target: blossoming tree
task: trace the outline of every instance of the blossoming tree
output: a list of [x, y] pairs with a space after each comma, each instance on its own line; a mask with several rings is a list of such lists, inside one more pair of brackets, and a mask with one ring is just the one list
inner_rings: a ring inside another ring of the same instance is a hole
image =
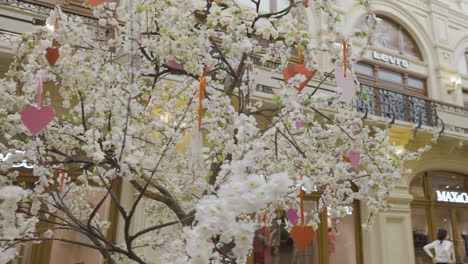
[[[348, 102], [353, 99], [355, 86], [353, 74], [345, 68], [360, 57], [351, 50], [351, 40], [366, 42], [377, 21], [373, 15], [368, 16], [368, 25], [351, 36], [344, 36], [334, 25], [339, 19], [327, 1], [289, 0], [284, 7], [274, 12], [261, 11], [262, 0], [241, 1], [227, 0], [140, 0], [134, 1], [89, 1], [106, 35], [98, 35], [78, 17], [65, 15], [58, 6], [47, 21], [55, 25], [55, 32], [40, 26], [35, 32], [21, 37], [15, 45], [16, 57], [4, 79], [0, 80], [1, 153], [15, 153], [0, 163], [2, 174], [0, 185], [0, 263], [6, 263], [18, 254], [16, 246], [29, 241], [59, 240], [98, 250], [109, 263], [245, 263], [262, 214], [269, 223], [276, 208], [299, 208], [298, 185], [306, 192], [321, 193], [319, 210], [306, 212], [312, 220], [305, 224], [316, 228], [320, 211], [326, 208], [335, 216], [346, 215], [345, 207], [358, 199], [369, 209], [370, 216], [387, 207], [386, 200], [393, 186], [400, 178], [404, 160], [417, 158], [418, 153], [395, 153], [388, 140], [388, 131], [384, 128], [366, 126]], [[279, 88], [274, 99], [266, 102], [255, 96], [258, 74], [254, 62], [276, 62], [276, 70], [283, 71], [286, 82], [278, 81]], [[317, 88], [302, 88], [313, 75], [323, 82], [334, 74], [319, 67], [315, 58], [324, 53], [337, 64], [337, 81], [346, 83], [335, 93], [319, 93]], [[304, 22], [308, 9], [318, 9], [327, 17], [331, 37], [328, 44], [314, 38]], [[117, 224], [99, 218], [100, 209], [108, 199], [116, 207], [122, 241], [114, 241], [106, 235], [110, 226]], [[34, 168], [29, 181], [22, 180], [14, 167], [23, 159]], [[116, 186], [130, 184], [135, 191], [134, 200], [124, 203]], [[71, 230], [87, 237], [86, 242], [64, 239], [56, 230]], [[144, 228], [135, 224], [135, 212], [142, 207], [149, 222]], [[49, 85], [43, 104], [56, 107], [55, 116], [41, 104], [42, 82]], [[86, 200], [97, 187], [106, 191], [94, 205]], [[146, 249], [156, 249], [160, 252], [158, 261], [145, 256]], [[53, 226], [48, 231], [36, 228], [42, 222]], [[369, 9], [369, 3], [361, 0], [359, 8]], [[172, 227], [170, 237], [165, 231]]]

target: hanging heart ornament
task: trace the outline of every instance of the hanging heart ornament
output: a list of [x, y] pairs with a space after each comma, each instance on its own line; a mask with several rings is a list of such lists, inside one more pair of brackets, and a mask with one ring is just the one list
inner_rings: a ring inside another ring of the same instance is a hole
[[297, 225], [292, 228], [290, 235], [299, 250], [303, 250], [311, 243], [314, 238], [314, 236], [315, 232], [311, 226], [305, 226]]
[[297, 74], [301, 74], [305, 75], [306, 79], [302, 82], [301, 82], [299, 86], [295, 86], [294, 88], [295, 88], [300, 92], [314, 76], [316, 72], [316, 70], [311, 71], [306, 68], [306, 64], [304, 63], [302, 64], [290, 64], [283, 70], [283, 74], [285, 82], [287, 82]]
[[34, 137], [37, 134], [49, 124], [53, 120], [55, 112], [53, 108], [49, 106], [40, 107], [40, 108], [33, 106], [26, 106], [21, 113], [21, 120]]

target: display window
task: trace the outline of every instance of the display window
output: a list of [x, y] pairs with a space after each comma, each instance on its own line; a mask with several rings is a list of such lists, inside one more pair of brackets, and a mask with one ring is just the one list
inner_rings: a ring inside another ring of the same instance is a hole
[[414, 199], [411, 210], [414, 252], [415, 256], [415, 264], [420, 264], [431, 263], [430, 259], [422, 248], [429, 243], [437, 239], [437, 229], [444, 229], [448, 231], [449, 236], [449, 240], [453, 242], [455, 255], [457, 264], [468, 264], [468, 176], [455, 173], [445, 172], [429, 172], [417, 176], [410, 185], [410, 192]]
[[[105, 262], [101, 255], [97, 250], [90, 248], [57, 240], [48, 240], [38, 244], [30, 242], [26, 242], [18, 245], [17, 248], [20, 256], [8, 264], [40, 264], [44, 263], [53, 264], [73, 263], [74, 264], [100, 264]], [[90, 191], [91, 195], [87, 196], [85, 200], [92, 209], [104, 198], [104, 202], [97, 213], [100, 221], [112, 221], [115, 217], [115, 208], [110, 197], [106, 197], [107, 191], [104, 187], [92, 186]], [[78, 232], [61, 230], [55, 230], [52, 237], [88, 243], [90, 242], [86, 236]], [[18, 179], [18, 183], [26, 184], [30, 188], [34, 187], [30, 169], [26, 168], [19, 169], [21, 175]], [[37, 230], [51, 230], [56, 227], [52, 224], [41, 222], [37, 225]], [[115, 225], [106, 230], [106, 236], [110, 238], [115, 237]], [[29, 211], [30, 203], [21, 203], [19, 207], [21, 211]], [[64, 213], [57, 211], [56, 213], [58, 217], [63, 217]], [[75, 199], [70, 193], [66, 200]], [[50, 216], [48, 220], [56, 221], [55, 217]], [[57, 171], [54, 171], [55, 177], [59, 176]]]
[[[321, 222], [315, 233], [314, 240], [303, 250], [298, 249], [291, 238], [288, 229], [288, 223], [285, 215], [285, 211], [280, 208], [276, 211], [276, 217], [270, 226], [262, 226], [257, 229], [253, 242], [252, 253], [249, 259], [249, 264], [339, 264], [343, 263], [352, 264], [362, 264], [361, 229], [359, 214], [359, 205], [357, 201], [354, 205], [350, 205], [349, 214], [342, 218], [335, 218], [327, 214], [326, 208], [320, 215]], [[304, 201], [304, 207], [305, 211], [317, 210], [318, 199], [310, 198]]]

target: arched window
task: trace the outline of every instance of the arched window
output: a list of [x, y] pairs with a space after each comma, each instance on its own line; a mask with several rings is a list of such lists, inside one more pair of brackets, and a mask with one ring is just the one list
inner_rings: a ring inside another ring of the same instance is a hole
[[408, 55], [422, 60], [422, 56], [420, 51], [415, 41], [405, 28], [399, 24], [387, 17], [379, 15], [380, 23], [378, 24], [375, 37], [373, 39], [372, 45], [378, 47], [395, 51], [402, 55]]

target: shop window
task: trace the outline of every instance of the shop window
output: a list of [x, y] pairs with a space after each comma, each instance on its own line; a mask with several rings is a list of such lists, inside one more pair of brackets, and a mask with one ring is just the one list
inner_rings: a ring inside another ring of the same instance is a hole
[[[321, 216], [322, 222], [319, 227], [315, 232], [314, 239], [305, 250], [298, 250], [289, 234], [284, 210], [276, 210], [276, 218], [272, 222], [271, 226], [261, 226], [255, 233], [252, 254], [248, 263], [251, 264], [339, 264], [343, 263], [352, 264], [357, 264], [362, 263], [357, 254], [361, 249], [357, 237], [360, 232], [360, 228], [358, 213], [357, 204], [354, 208], [355, 212], [350, 208], [348, 215], [342, 218], [335, 218], [331, 216]], [[317, 210], [318, 201], [314, 200], [305, 200], [304, 205], [305, 211]], [[306, 222], [311, 219], [306, 218]]]
[[417, 176], [412, 182], [410, 185], [410, 193], [413, 197], [414, 199], [421, 200], [425, 199], [424, 184], [424, 177], [422, 176]]
[[415, 259], [415, 264], [420, 264], [431, 263], [430, 257], [424, 252], [423, 247], [432, 241], [429, 240], [428, 216], [427, 208], [421, 207], [414, 207], [411, 212], [412, 220], [413, 241], [414, 245]]
[[457, 193], [462, 192], [466, 192], [466, 177], [453, 174], [434, 174], [431, 178], [434, 197], [439, 201], [446, 202], [442, 197], [437, 197], [443, 195], [443, 192], [455, 192]]
[[[317, 236], [319, 230], [317, 230], [313, 241], [309, 244], [307, 248], [301, 251], [295, 245], [286, 229], [286, 219], [284, 210], [277, 210], [276, 214], [277, 218], [272, 221], [272, 226], [264, 226], [256, 230], [253, 245], [253, 260], [252, 264], [287, 264], [291, 263], [298, 264], [319, 264], [319, 248]], [[304, 201], [304, 211], [317, 210], [317, 201]], [[306, 222], [311, 219], [306, 218]]]
[[357, 262], [356, 254], [357, 250], [356, 244], [355, 223], [355, 217], [350, 211], [345, 217], [341, 218], [336, 218], [328, 217], [328, 228], [329, 258], [330, 264], [340, 264], [344, 263], [351, 264], [356, 264]]
[[410, 192], [415, 199], [412, 203], [411, 210], [412, 226], [415, 257], [415, 264], [421, 264], [430, 263], [430, 261], [422, 250], [423, 246], [431, 242], [437, 238], [437, 229], [443, 229], [447, 230], [449, 236], [449, 240], [453, 242], [456, 261], [456, 263], [468, 263], [468, 195], [467, 191], [468, 176], [455, 173], [445, 172], [432, 172], [425, 173], [415, 178], [410, 185]]

